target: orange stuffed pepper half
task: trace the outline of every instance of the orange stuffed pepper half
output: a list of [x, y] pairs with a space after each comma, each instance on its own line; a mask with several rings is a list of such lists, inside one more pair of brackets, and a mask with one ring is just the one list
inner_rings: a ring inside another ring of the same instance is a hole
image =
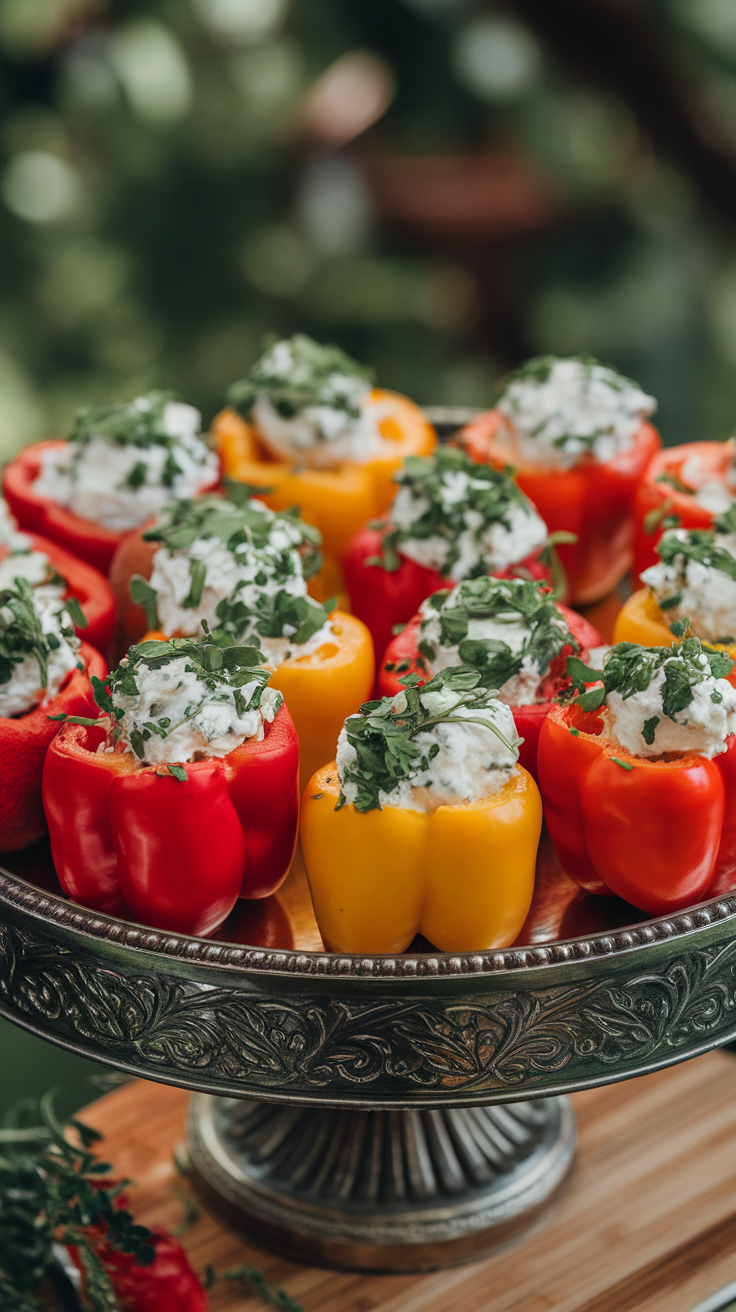
[[563, 531], [575, 534], [575, 541], [559, 545], [559, 555], [567, 576], [571, 604], [589, 604], [607, 595], [627, 572], [633, 559], [635, 493], [649, 463], [662, 444], [659, 433], [647, 420], [656, 408], [655, 400], [615, 370], [588, 358], [559, 359], [549, 355], [528, 361], [510, 379], [495, 408], [471, 423], [460, 438], [473, 458], [501, 467], [513, 466], [518, 484], [529, 497], [552, 533]]
[[225, 474], [261, 489], [268, 505], [278, 510], [297, 505], [305, 519], [319, 528], [324, 542], [325, 562], [320, 600], [343, 589], [339, 560], [356, 530], [369, 519], [386, 511], [397, 492], [391, 478], [406, 456], [428, 454], [436, 444], [436, 433], [419, 407], [403, 395], [371, 387], [370, 372], [335, 346], [322, 346], [303, 334], [271, 344], [247, 376], [228, 390], [229, 407], [216, 416], [212, 431]]
[[170, 506], [155, 527], [121, 549], [121, 557], [150, 548], [148, 577], [133, 575], [129, 583], [135, 610], [128, 610], [128, 619], [164, 638], [194, 636], [210, 630], [218, 642], [234, 644], [257, 643], [272, 674], [271, 685], [283, 694], [299, 736], [303, 781], [334, 752], [345, 717], [357, 710], [374, 686], [374, 657], [371, 636], [360, 620], [336, 609], [334, 598], [323, 603], [307, 595], [307, 579], [320, 567], [319, 534], [293, 513], [274, 513], [240, 484], [231, 484], [229, 497], [210, 496]]
[[518, 763], [517, 735], [511, 710], [480, 685], [479, 671], [465, 666], [443, 672], [420, 689], [415, 675], [398, 695], [367, 703], [345, 723], [335, 760], [314, 774], [303, 794], [301, 832], [302, 848], [318, 925], [327, 948], [342, 952], [391, 953], [404, 951], [419, 932], [442, 951], [472, 951], [507, 946], [518, 936], [531, 902], [542, 819], [541, 801], [535, 780]]

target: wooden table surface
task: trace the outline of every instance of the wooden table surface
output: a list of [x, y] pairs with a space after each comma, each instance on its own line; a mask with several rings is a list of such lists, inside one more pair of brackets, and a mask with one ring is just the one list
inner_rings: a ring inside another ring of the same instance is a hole
[[[625, 1083], [577, 1094], [573, 1099], [579, 1120], [580, 1152], [577, 1167], [553, 1216], [531, 1239], [484, 1262], [419, 1276], [365, 1276], [297, 1266], [243, 1245], [204, 1214], [181, 1236], [196, 1270], [201, 1273], [209, 1261], [219, 1270], [245, 1262], [260, 1266], [270, 1283], [282, 1287], [309, 1312], [501, 1312], [689, 1312], [693, 1305], [736, 1278], [736, 1056], [715, 1052], [675, 1068]], [[87, 1108], [81, 1117], [105, 1134], [101, 1150], [119, 1173], [137, 1182], [130, 1192], [132, 1209], [143, 1223], [173, 1227], [182, 1222], [181, 1180], [172, 1162], [172, 1149], [182, 1140], [188, 1093], [139, 1080], [114, 1091]], [[224, 1283], [210, 1291], [210, 1312], [255, 1312], [265, 1306], [260, 1300]]]

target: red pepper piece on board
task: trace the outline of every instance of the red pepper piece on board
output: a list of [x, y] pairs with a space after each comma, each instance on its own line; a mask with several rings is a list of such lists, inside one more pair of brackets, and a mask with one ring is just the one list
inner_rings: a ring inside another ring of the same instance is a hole
[[59, 731], [59, 723], [47, 717], [54, 715], [92, 715], [96, 714], [90, 682], [91, 674], [103, 679], [107, 672], [106, 663], [98, 651], [82, 642], [79, 655], [85, 666], [82, 671], [74, 670], [57, 695], [23, 715], [16, 717], [0, 717], [0, 852], [18, 851], [31, 845], [47, 832], [42, 801], [42, 775], [48, 747]]
[[[544, 700], [538, 703], [511, 707], [517, 730], [523, 741], [519, 750], [519, 764], [537, 780], [537, 754], [540, 731], [554, 699], [563, 687], [571, 683], [565, 673], [565, 658], [574, 651], [568, 643], [553, 661], [549, 676], [543, 685]], [[423, 683], [429, 676], [417, 645], [420, 635], [421, 615], [415, 615], [403, 631], [388, 644], [378, 676], [377, 691], [378, 696], [393, 696], [401, 690], [401, 679], [409, 674], [417, 674]], [[580, 646], [579, 655], [584, 664], [588, 663], [590, 649], [602, 645], [603, 640], [598, 632], [586, 619], [562, 604], [557, 602], [557, 607]]]
[[[398, 570], [388, 571], [378, 565], [366, 563], [371, 559], [382, 555], [384, 534], [388, 525], [386, 520], [382, 527], [374, 528], [366, 525], [355, 534], [342, 561], [352, 612], [366, 624], [373, 638], [377, 661], [381, 658], [392, 638], [394, 625], [409, 623], [423, 601], [434, 592], [454, 585], [439, 573], [403, 556]], [[493, 577], [508, 578], [521, 577], [552, 581], [551, 572], [540, 560], [536, 551], [524, 560], [500, 570], [493, 571]]]

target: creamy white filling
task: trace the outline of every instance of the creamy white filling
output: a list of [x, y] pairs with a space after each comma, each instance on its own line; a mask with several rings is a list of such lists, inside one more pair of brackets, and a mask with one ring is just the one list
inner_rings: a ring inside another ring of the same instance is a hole
[[[122, 445], [97, 437], [80, 446], [72, 441], [41, 453], [41, 471], [32, 488], [37, 494], [52, 499], [75, 514], [116, 532], [129, 531], [142, 525], [173, 500], [190, 499], [218, 480], [219, 460], [198, 435], [201, 417], [195, 408], [178, 402], [167, 402], [163, 412], [163, 430], [175, 441], [172, 453], [180, 470], [169, 487], [163, 484], [164, 468], [170, 453], [164, 445], [139, 446], [131, 443]], [[145, 466], [145, 481], [134, 490], [125, 481], [138, 464]]]
[[[644, 571], [641, 576], [642, 583], [651, 588], [658, 603], [679, 594], [682, 598], [677, 605], [664, 611], [668, 623], [688, 617], [694, 635], [712, 644], [726, 637], [736, 638], [736, 582], [727, 573], [680, 555], [670, 564], [660, 562]], [[736, 558], [736, 534], [716, 534], [715, 545]], [[687, 530], [675, 529], [666, 534], [667, 539], [687, 540]]]
[[[608, 736], [632, 754], [649, 758], [667, 752], [694, 753], [710, 759], [726, 750], [726, 739], [736, 731], [736, 691], [726, 679], [716, 679], [709, 675], [693, 689], [693, 699], [687, 707], [676, 713], [674, 720], [664, 716], [662, 698], [667, 661], [653, 678], [648, 688], [625, 699], [618, 692], [612, 691], [607, 696], [608, 715], [605, 731]], [[651, 745], [646, 743], [642, 735], [644, 723], [656, 716], [660, 716]], [[714, 703], [711, 698], [713, 692], [720, 694], [722, 701]], [[705, 669], [707, 661], [704, 655], [701, 659]]]
[[[16, 552], [0, 559], [0, 589], [11, 587], [16, 578], [24, 578], [33, 586], [43, 583], [49, 574], [50, 562], [45, 553], [34, 551]], [[55, 588], [55, 593], [59, 598], [63, 597], [65, 589], [59, 585], [48, 585]]]
[[[464, 515], [465, 527], [457, 539], [458, 557], [447, 576], [455, 582], [467, 577], [481, 564], [489, 572], [503, 569], [524, 559], [542, 546], [547, 539], [547, 527], [531, 505], [528, 511], [522, 506], [512, 503], [505, 511], [509, 526], [499, 521], [488, 525], [480, 533], [484, 520], [480, 511], [469, 508]], [[409, 537], [397, 546], [400, 554], [429, 569], [444, 572], [446, 561], [454, 543], [446, 537], [435, 535], [424, 539]], [[427, 499], [413, 497], [409, 487], [401, 487], [390, 511], [391, 524], [408, 531], [430, 509]], [[485, 488], [486, 484], [462, 474], [448, 476], [466, 480], [466, 485]]]
[[[503, 788], [516, 768], [518, 754], [508, 750], [497, 736], [483, 724], [466, 722], [481, 719], [492, 720], [513, 747], [519, 740], [510, 708], [495, 699], [483, 710], [455, 709], [458, 695], [445, 688], [439, 692], [422, 694], [422, 702], [432, 714], [445, 713], [462, 717], [465, 722], [441, 723], [417, 734], [414, 740], [425, 755], [434, 744], [440, 747], [427, 772], [418, 771], [414, 779], [402, 781], [392, 792], [379, 792], [380, 805], [430, 813], [442, 805], [456, 805], [493, 796]], [[356, 760], [355, 750], [347, 739], [347, 731], [344, 727], [339, 736], [336, 759], [339, 778], [347, 803], [355, 802], [358, 787], [349, 780], [349, 773]]]
[[291, 631], [280, 638], [270, 638], [255, 634], [265, 658], [265, 665], [274, 670], [287, 659], [310, 656], [326, 643], [334, 643], [336, 636], [331, 622], [327, 621], [321, 628], [302, 644], [295, 644], [293, 640], [293, 629], [288, 625], [284, 628]]
[[[505, 642], [515, 656], [520, 653], [529, 640], [530, 631], [520, 616], [510, 613], [508, 622], [502, 622], [499, 618], [477, 619], [469, 618], [467, 638], [485, 640], [491, 639]], [[498, 699], [509, 706], [516, 706], [534, 704], [539, 700], [539, 685], [542, 678], [547, 672], [530, 656], [524, 655], [521, 671], [506, 681], [497, 692]], [[433, 676], [446, 668], [458, 666], [462, 663], [458, 645], [443, 646], [440, 642], [441, 626], [440, 613], [426, 601], [419, 607], [423, 617], [420, 629], [421, 638], [426, 639], [435, 647], [436, 657], [426, 661]], [[453, 609], [454, 593], [451, 593], [442, 609]], [[558, 626], [562, 632], [566, 633], [566, 625], [560, 616]]]
[[[219, 602], [235, 594], [249, 607], [253, 607], [260, 595], [272, 596], [283, 590], [295, 597], [307, 595], [307, 589], [297, 551], [293, 550], [294, 573], [288, 576], [276, 573], [276, 565], [283, 551], [271, 546], [255, 549], [246, 543], [232, 551], [217, 538], [198, 538], [184, 551], [161, 547], [154, 555], [150, 583], [156, 592], [159, 618], [164, 633], [169, 637], [174, 635], [193, 636], [199, 632], [204, 619], [212, 629], [217, 627], [216, 609]], [[202, 560], [206, 566], [205, 582], [199, 606], [187, 609], [183, 604], [191, 588], [190, 559]]]
[[[147, 724], [165, 718], [170, 721], [165, 739], [152, 734], [145, 744], [145, 760], [150, 764], [187, 762], [199, 751], [208, 757], [222, 758], [249, 739], [261, 740], [264, 735], [264, 722], [271, 722], [281, 705], [281, 694], [267, 686], [261, 693], [260, 706], [241, 715], [236, 709], [233, 688], [219, 684], [213, 692], [191, 670], [187, 671], [187, 657], [180, 657], [156, 670], [140, 664], [135, 671], [138, 696], [115, 693], [115, 704], [124, 711], [120, 725], [127, 742], [134, 731], [142, 732]], [[240, 690], [247, 704], [258, 684], [254, 680]]]
[[699, 487], [693, 498], [698, 504], [715, 516], [725, 514], [729, 509], [733, 500], [733, 496], [725, 486], [717, 480], [710, 480]]
[[61, 634], [62, 624], [68, 628], [68, 615], [59, 613], [59, 588], [54, 586], [42, 586], [34, 590], [34, 603], [45, 634], [54, 634], [60, 645], [47, 654], [48, 680], [46, 690], [41, 686], [39, 666], [35, 655], [27, 655], [20, 664], [15, 665], [10, 679], [0, 686], [0, 717], [9, 717], [21, 715], [56, 696], [72, 671], [80, 667], [79, 656], [79, 641], [75, 638], [67, 639]]
[[602, 463], [631, 448], [641, 423], [656, 410], [656, 401], [613, 370], [601, 365], [590, 367], [575, 359], [560, 359], [553, 364], [546, 382], [538, 382], [531, 378], [520, 378], [508, 386], [496, 408], [506, 419], [506, 429], [498, 438], [509, 447], [510, 464], [540, 464], [559, 469], [571, 468], [588, 452]]
[[17, 523], [4, 498], [0, 497], [0, 547], [5, 546], [12, 552], [27, 552], [31, 546], [31, 540], [30, 536], [19, 531]]
[[380, 407], [367, 405], [371, 389], [367, 386], [362, 390], [360, 414], [356, 419], [343, 410], [324, 405], [307, 406], [292, 418], [287, 419], [281, 416], [266, 397], [260, 397], [253, 406], [252, 417], [266, 446], [273, 456], [311, 468], [328, 469], [346, 462], [365, 463], [386, 453], [389, 444], [382, 437], [379, 426]]

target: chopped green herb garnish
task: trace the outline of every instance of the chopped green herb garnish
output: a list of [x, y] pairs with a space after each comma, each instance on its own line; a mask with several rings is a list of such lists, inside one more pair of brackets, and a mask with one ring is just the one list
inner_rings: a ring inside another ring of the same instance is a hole
[[282, 418], [290, 419], [309, 406], [325, 406], [340, 411], [353, 418], [358, 418], [361, 412], [361, 401], [372, 378], [372, 371], [358, 363], [336, 346], [319, 344], [305, 334], [297, 334], [287, 340], [270, 337], [266, 339], [264, 353], [244, 378], [232, 384], [227, 393], [230, 404], [244, 416], [250, 417], [253, 405], [260, 398], [267, 399]]
[[[605, 660], [603, 671], [590, 670], [576, 657], [567, 658], [567, 671], [580, 695], [574, 699], [584, 711], [592, 711], [603, 705], [608, 694], [615, 691], [625, 700], [637, 693], [646, 691], [655, 676], [664, 669], [662, 692], [663, 715], [672, 720], [692, 702], [695, 688], [707, 678], [725, 678], [734, 667], [734, 660], [726, 651], [719, 651], [691, 636], [668, 647], [646, 648], [634, 643], [620, 643], [611, 649]], [[584, 692], [585, 685], [599, 680], [599, 686]], [[651, 729], [653, 742], [655, 724]]]
[[[48, 658], [51, 652], [59, 648], [59, 641], [55, 633], [45, 633], [35, 602], [33, 589], [28, 581], [20, 577], [15, 579], [13, 586], [0, 590], [0, 686], [9, 682], [15, 668], [29, 656], [34, 656], [39, 672], [39, 688], [48, 688]], [[62, 636], [74, 647], [77, 642], [73, 624], [81, 620], [81, 628], [87, 625], [76, 598], [57, 603]], [[64, 622], [64, 611], [68, 621]]]
[[617, 757], [611, 756], [610, 759], [614, 764], [627, 771], [632, 771], [634, 768], [633, 764], [624, 761]]

